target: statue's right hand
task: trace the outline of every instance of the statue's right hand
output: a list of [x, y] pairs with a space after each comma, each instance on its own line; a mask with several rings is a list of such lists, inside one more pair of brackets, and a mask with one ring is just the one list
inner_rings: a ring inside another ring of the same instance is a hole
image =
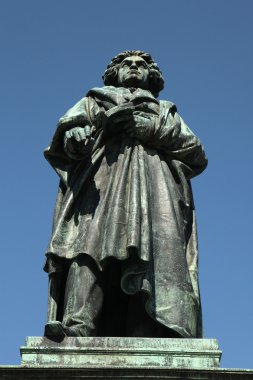
[[77, 158], [78, 155], [85, 153], [88, 147], [91, 140], [94, 140], [92, 139], [91, 138], [92, 128], [88, 125], [84, 126], [86, 127], [78, 127], [80, 126], [70, 129], [71, 130], [65, 132], [64, 139], [64, 149], [68, 156], [72, 158]]

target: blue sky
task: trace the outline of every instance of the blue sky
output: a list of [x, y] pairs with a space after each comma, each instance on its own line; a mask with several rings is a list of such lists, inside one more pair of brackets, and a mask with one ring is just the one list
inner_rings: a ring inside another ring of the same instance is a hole
[[59, 117], [92, 87], [102, 85], [101, 75], [112, 57], [124, 50], [140, 49], [150, 52], [161, 68], [165, 78], [165, 88], [159, 97], [175, 102], [182, 117], [204, 143], [209, 160], [209, 166], [203, 174], [192, 181], [197, 211], [200, 257], [200, 281], [206, 338], [217, 338], [223, 352], [222, 367], [252, 368], [253, 335], [252, 324], [253, 309], [252, 284], [253, 258], [252, 246], [253, 236], [252, 162], [253, 120], [252, 104], [253, 70], [252, 20], [253, 4], [252, 0], [183, 0], [133, 1], [110, 0], [97, 2], [56, 0], [52, 1], [9, 0], [1, 2], [0, 28], [1, 56], [0, 66], [1, 118], [1, 257], [0, 296], [2, 310], [0, 316], [1, 333], [0, 350], [0, 364], [16, 364], [20, 363], [19, 346], [24, 344], [26, 336], [42, 336], [46, 319], [47, 289], [47, 276], [42, 270], [45, 250], [50, 233], [52, 217], [58, 182], [57, 176], [43, 158], [43, 150], [49, 143]]

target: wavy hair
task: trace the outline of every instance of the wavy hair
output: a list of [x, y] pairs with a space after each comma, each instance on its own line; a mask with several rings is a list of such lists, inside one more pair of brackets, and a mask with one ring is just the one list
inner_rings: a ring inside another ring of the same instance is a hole
[[164, 87], [164, 81], [161, 70], [159, 68], [152, 58], [150, 54], [137, 50], [132, 50], [130, 51], [125, 51], [119, 54], [112, 59], [110, 63], [107, 67], [102, 78], [105, 85], [119, 87], [118, 82], [118, 73], [119, 67], [122, 61], [126, 58], [132, 56], [138, 56], [145, 60], [149, 67], [149, 89], [155, 97], [158, 97], [159, 93]]

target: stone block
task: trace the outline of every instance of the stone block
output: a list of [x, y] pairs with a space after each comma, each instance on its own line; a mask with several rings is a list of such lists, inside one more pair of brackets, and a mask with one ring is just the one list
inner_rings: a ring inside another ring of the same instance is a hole
[[26, 341], [26, 346], [21, 347], [22, 366], [78, 367], [95, 368], [203, 368], [218, 368], [221, 355], [216, 339], [183, 339], [161, 338], [130, 338], [108, 337], [67, 337], [60, 341], [53, 340], [43, 337], [28, 337]]
[[61, 367], [25, 366], [0, 366], [0, 379], [3, 380], [253, 380], [253, 370], [233, 369], [211, 368], [213, 369], [179, 369], [167, 368], [163, 369], [159, 368], [101, 368]]

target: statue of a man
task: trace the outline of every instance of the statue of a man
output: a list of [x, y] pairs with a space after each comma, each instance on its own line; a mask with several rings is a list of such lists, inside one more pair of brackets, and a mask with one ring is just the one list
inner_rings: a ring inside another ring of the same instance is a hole
[[203, 171], [208, 163], [200, 141], [186, 125], [177, 112], [176, 106], [169, 101], [157, 100], [164, 83], [161, 71], [150, 55], [140, 51], [126, 51], [113, 58], [103, 76], [105, 87], [92, 89], [60, 119], [50, 147], [45, 151], [45, 156], [60, 177], [59, 191], [56, 203], [52, 235], [47, 249], [45, 270], [49, 273], [49, 308], [45, 336], [128, 336], [157, 337], [201, 337], [202, 331], [200, 299], [198, 285], [198, 265], [195, 214], [190, 179]]

